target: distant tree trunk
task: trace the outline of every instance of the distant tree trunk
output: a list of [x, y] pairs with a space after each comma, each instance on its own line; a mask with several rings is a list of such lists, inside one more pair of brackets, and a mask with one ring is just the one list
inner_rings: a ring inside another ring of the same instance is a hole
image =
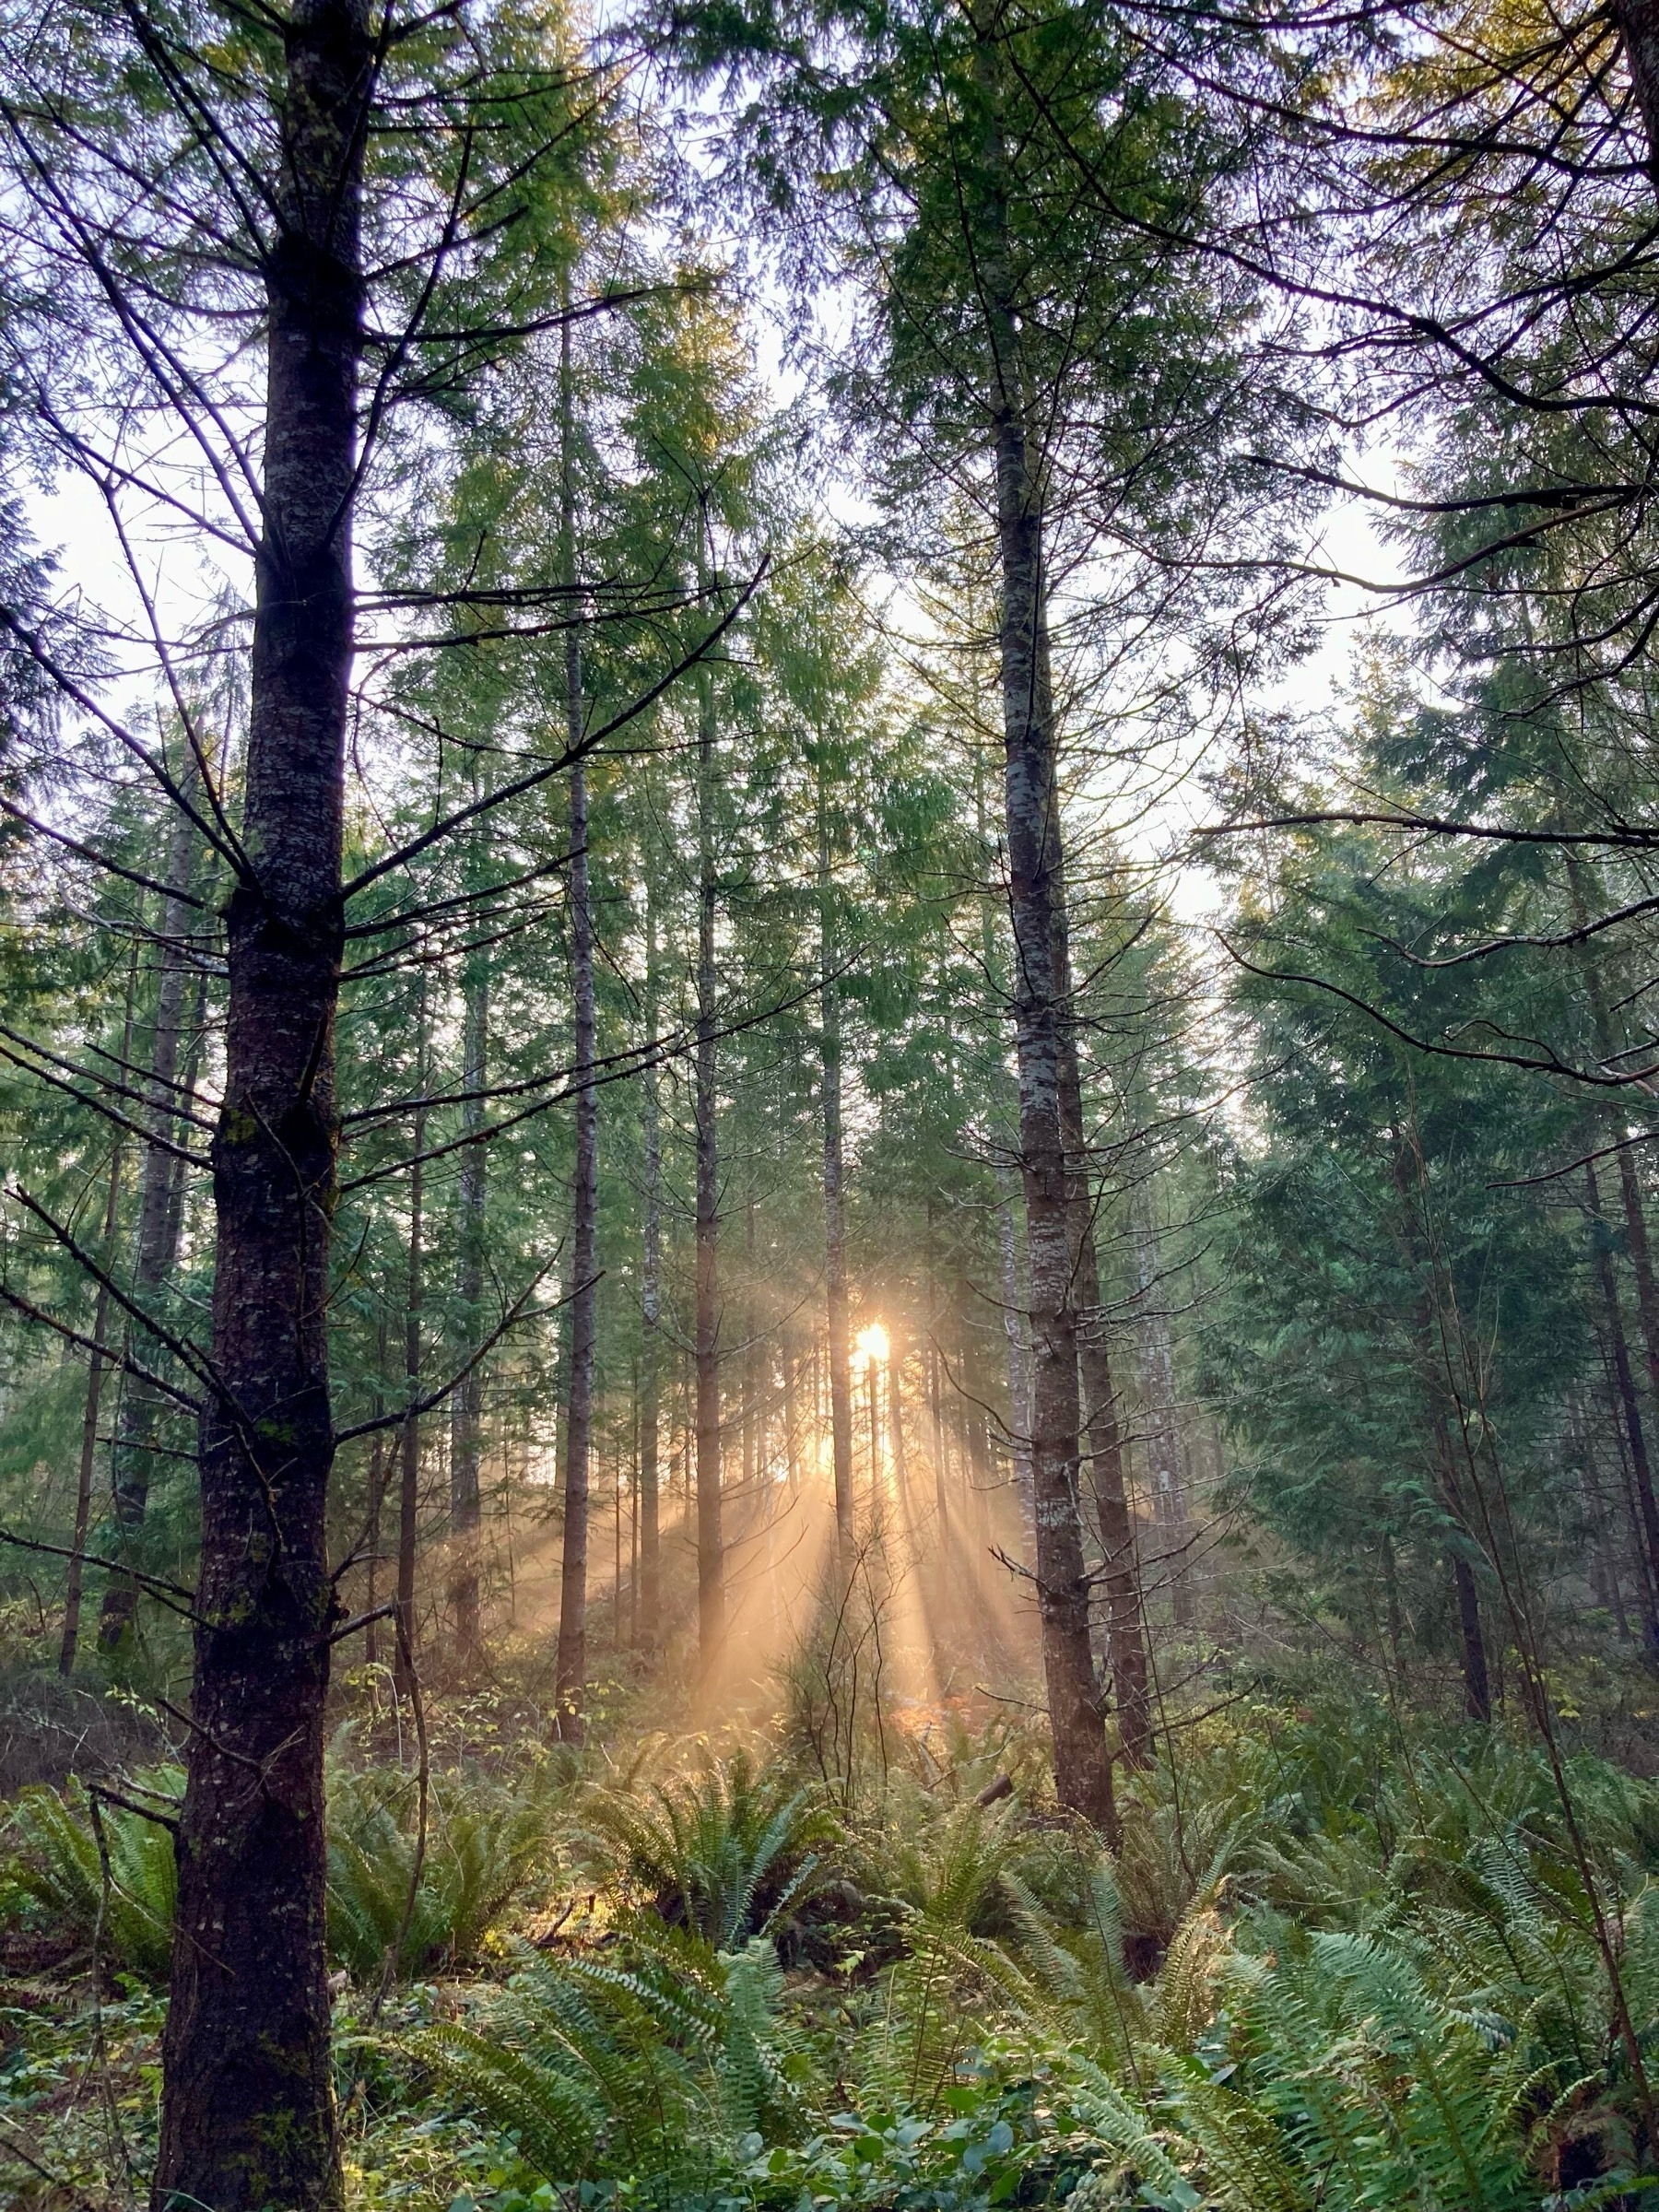
[[1492, 1704], [1486, 1646], [1480, 1614], [1477, 1586], [1471, 1564], [1462, 1551], [1453, 1551], [1450, 1559], [1460, 1637], [1465, 1717], [1488, 1724], [1492, 1719]]
[[891, 1331], [888, 1368], [889, 1430], [895, 1487], [901, 1500], [908, 1498], [908, 1468], [903, 1424], [902, 1349], [896, 1325]]
[[756, 1290], [756, 1209], [751, 1181], [744, 1199], [743, 1280], [740, 1437], [744, 1512], [752, 1512], [759, 1460], [764, 1445], [764, 1424], [760, 1403], [759, 1353]]
[[1149, 1194], [1141, 1186], [1131, 1199], [1131, 1240], [1135, 1269], [1143, 1389], [1146, 1400], [1146, 1449], [1155, 1517], [1162, 1537], [1162, 1559], [1169, 1584], [1175, 1626], [1187, 1630], [1195, 1624], [1195, 1605], [1189, 1557], [1190, 1531], [1176, 1418], [1176, 1395], [1171, 1333], [1160, 1280], [1163, 1269]]
[[327, 1360], [330, 1236], [337, 1143], [334, 1040], [340, 966], [344, 748], [354, 636], [350, 548], [363, 301], [359, 231], [365, 104], [376, 81], [373, 38], [365, 0], [296, 0], [282, 22], [279, 166], [265, 279], [269, 305], [264, 465], [241, 841], [251, 859], [226, 910], [229, 992], [223, 1103], [213, 1146], [217, 1239], [211, 1350], [224, 1394], [208, 1393], [200, 1428], [202, 1526], [188, 1782], [177, 1835], [178, 1896], [153, 2206], [252, 2212], [271, 2205], [332, 2212], [343, 2198], [334, 2096], [326, 1957], [323, 1741], [331, 1628], [338, 1615], [326, 1554], [326, 1499], [333, 1448]]
[[[1465, 1546], [1455, 1541], [1448, 1545], [1446, 1553], [1460, 1641], [1460, 1656], [1466, 1717], [1489, 1724], [1492, 1709], [1489, 1671], [1476, 1576]], [[1431, 1422], [1438, 1477], [1442, 1502], [1460, 1536], [1468, 1541], [1467, 1523], [1455, 1474], [1451, 1429], [1444, 1410], [1435, 1410]], [[1419, 1327], [1426, 1341], [1429, 1334], [1427, 1301], [1419, 1306]]]
[[[563, 1547], [556, 1677], [557, 1721], [563, 1739], [580, 1744], [584, 1736], [587, 1578], [596, 1291], [597, 1122], [594, 944], [588, 854], [589, 820], [585, 762], [578, 756], [571, 771], [570, 807], [571, 967], [576, 1082], [570, 1390], [566, 1434]], [[567, 319], [561, 329], [560, 406], [563, 461], [563, 529], [567, 586], [576, 583], [571, 354], [571, 325]], [[584, 732], [579, 629], [566, 632], [566, 701], [569, 744], [579, 747]]]
[[1390, 1533], [1385, 1529], [1381, 1536], [1380, 1552], [1384, 1592], [1385, 1623], [1393, 1667], [1396, 1677], [1402, 1674], [1403, 1622], [1399, 1583], [1394, 1546]]
[[1580, 1394], [1574, 1390], [1569, 1400], [1571, 1430], [1577, 1447], [1580, 1465], [1580, 1498], [1592, 1545], [1590, 1579], [1593, 1595], [1612, 1614], [1620, 1640], [1630, 1641], [1630, 1632], [1607, 1512], [1594, 1446], [1591, 1422]]
[[[395, 1606], [401, 1631], [394, 1656], [394, 1679], [400, 1691], [406, 1695], [412, 1687], [411, 1667], [418, 1643], [416, 1600], [420, 1453], [420, 1418], [415, 1408], [419, 1394], [422, 1361], [422, 1318], [424, 1297], [424, 1161], [427, 1119], [424, 1104], [417, 1105], [412, 1126], [413, 1162], [410, 1172], [410, 1216], [405, 1315], [405, 1379], [406, 1409], [400, 1431], [399, 1534]], [[416, 1085], [418, 1098], [424, 1100], [428, 1086], [428, 985], [423, 970], [417, 1018]]]
[[[184, 1032], [188, 1040], [180, 1079], [179, 1100], [182, 1106], [194, 1100], [207, 1044], [208, 975], [205, 967], [197, 967], [193, 1000], [186, 1017]], [[176, 1155], [169, 1159], [168, 1239], [170, 1247], [176, 1256], [182, 1253], [190, 1192], [190, 1169], [185, 1159]]]
[[929, 1342], [928, 1369], [930, 1426], [935, 1480], [935, 1506], [942, 1541], [947, 1535], [950, 1522], [947, 1489], [948, 1478], [947, 1436], [943, 1415], [940, 1359], [935, 1336]]
[[641, 1287], [641, 1454], [639, 1486], [640, 1558], [640, 1626], [646, 1650], [654, 1650], [660, 1632], [659, 1445], [662, 1155], [658, 1073], [655, 1058], [659, 1044], [659, 990], [657, 924], [658, 885], [654, 842], [648, 841], [645, 862], [646, 973], [644, 982], [646, 1056], [642, 1083], [644, 1173]]
[[[96, 1296], [78, 1465], [75, 1516], [59, 1654], [59, 1674], [65, 1677], [72, 1676], [77, 1657], [84, 1568], [104, 1373], [107, 1364], [104, 1349], [109, 1340], [109, 1292], [100, 1283]], [[100, 1251], [101, 1265], [107, 1275], [114, 1257], [125, 1140], [118, 1136], [112, 1149]], [[129, 986], [122, 1059], [129, 1059], [132, 1021], [132, 994]]]
[[[1032, 1452], [1037, 1592], [1057, 1794], [1062, 1803], [1108, 1831], [1115, 1823], [1111, 1764], [1093, 1671], [1087, 1582], [1077, 1501], [1079, 1415], [1067, 1169], [1060, 1115], [1059, 1079], [1069, 1007], [1053, 982], [1063, 964], [1066, 925], [1053, 717], [1043, 710], [1046, 618], [1041, 472], [1030, 449], [1022, 396], [1013, 383], [1020, 347], [1008, 260], [1005, 153], [998, 122], [987, 133], [989, 196], [982, 280], [997, 367], [993, 393], [1001, 590], [999, 633], [1006, 759], [1006, 806], [1010, 904], [1017, 955], [1015, 1001], [1020, 1136], [1030, 1274], [1033, 1349]], [[981, 49], [982, 69], [995, 66], [988, 47]]]
[[[372, 1618], [377, 1608], [377, 1589], [387, 1466], [385, 1431], [376, 1430], [371, 1441], [368, 1471], [367, 1570], [364, 1610], [371, 1616], [365, 1630], [365, 1663], [371, 1667], [379, 1664], [381, 1622]], [[382, 1308], [377, 1338], [375, 1383], [371, 1414], [378, 1420], [384, 1415], [384, 1390], [389, 1352], [390, 1324]]]
[[833, 1483], [838, 1554], [843, 1568], [851, 1561], [855, 1539], [850, 1331], [846, 1264], [840, 1006], [825, 770], [819, 765], [817, 789], [820, 1029], [827, 1313]]
[[1597, 1285], [1606, 1316], [1610, 1350], [1634, 1482], [1638, 1510], [1636, 1534], [1648, 1570], [1644, 1582], [1644, 1641], [1651, 1656], [1659, 1651], [1659, 1512], [1651, 1462], [1629, 1353], [1628, 1338], [1594, 1166], [1587, 1162], [1585, 1175]]
[[696, 1309], [695, 1321], [697, 1543], [700, 1657], [704, 1671], [711, 1665], [724, 1631], [718, 1262], [719, 1182], [716, 1043], [718, 1004], [715, 935], [719, 883], [715, 854], [714, 709], [712, 687], [705, 670], [700, 673], [698, 812], [699, 816], [699, 930], [695, 1075], [696, 1220]]
[[[488, 1047], [490, 973], [487, 951], [472, 953], [464, 981], [462, 1132], [476, 1140], [463, 1153], [457, 1198], [456, 1294], [464, 1328], [464, 1353], [470, 1358], [483, 1337], [482, 1303], [485, 1267], [488, 1152], [482, 1137]], [[480, 1460], [483, 1393], [482, 1369], [475, 1366], [457, 1385], [451, 1408], [451, 1597], [458, 1664], [464, 1675], [475, 1669], [479, 1657], [479, 1544], [481, 1515]]]
[[877, 1524], [880, 1507], [880, 1427], [879, 1406], [879, 1363], [872, 1353], [865, 1362], [866, 1405], [869, 1440], [870, 1488], [870, 1522], [873, 1529]]
[[785, 1461], [788, 1484], [793, 1497], [798, 1488], [800, 1465], [797, 1398], [800, 1353], [797, 1334], [792, 1329], [786, 1331], [782, 1349], [782, 1409]]
[[[182, 813], [175, 818], [168, 865], [171, 895], [162, 905], [158, 986], [145, 1119], [155, 1139], [146, 1147], [141, 1173], [137, 1241], [131, 1290], [138, 1306], [154, 1311], [172, 1281], [178, 1259], [180, 1210], [175, 1201], [176, 1163], [171, 1148], [180, 1127], [178, 1083], [190, 967], [182, 941], [191, 928], [190, 895], [199, 840], [194, 824]], [[112, 1499], [116, 1551], [129, 1557], [142, 1535], [153, 1472], [171, 1408], [166, 1395], [129, 1370], [121, 1393], [112, 1462]], [[138, 1586], [127, 1576], [112, 1576], [104, 1593], [98, 1641], [104, 1654], [118, 1653], [135, 1631]], [[125, 1338], [131, 1356], [153, 1367], [155, 1347], [138, 1325], [129, 1321]], [[200, 778], [185, 777], [185, 788], [199, 793]]]

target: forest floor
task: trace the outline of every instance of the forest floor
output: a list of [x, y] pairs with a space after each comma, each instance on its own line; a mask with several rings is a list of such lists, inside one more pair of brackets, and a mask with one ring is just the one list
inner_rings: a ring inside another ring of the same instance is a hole
[[[425, 1866], [398, 1957], [417, 1847], [413, 1734], [375, 1669], [345, 1674], [331, 1761], [330, 1928], [343, 2139], [351, 2206], [513, 2212], [614, 2204], [971, 2212], [996, 2206], [1305, 2207], [1636, 2205], [1653, 2185], [1650, 2089], [1616, 2026], [1621, 1998], [1643, 2055], [1659, 2046], [1659, 1787], [1589, 1745], [1641, 1736], [1647, 1677], [1601, 1668], [1562, 1793], [1516, 1718], [1486, 1730], [1365, 1690], [1334, 1660], [1206, 1670], [1151, 1768], [1119, 1771], [1119, 1833], [1112, 1847], [1056, 1811], [1036, 1715], [1006, 1687], [934, 1699], [853, 1696], [818, 1650], [771, 1668], [744, 1717], [712, 1738], [653, 1677], [615, 1668], [606, 1732], [582, 1754], [551, 1741], [530, 1636], [489, 1690], [431, 1695], [431, 1806]], [[108, 2212], [141, 2203], [155, 2148], [172, 1866], [168, 1831], [105, 1801], [102, 1865], [85, 1776], [16, 1783], [0, 1885], [0, 2192], [39, 2212]], [[177, 1786], [127, 1699], [59, 1688], [20, 1664], [7, 1678], [13, 1712], [81, 1721], [86, 1765]], [[50, 1726], [14, 1727], [45, 1760]]]

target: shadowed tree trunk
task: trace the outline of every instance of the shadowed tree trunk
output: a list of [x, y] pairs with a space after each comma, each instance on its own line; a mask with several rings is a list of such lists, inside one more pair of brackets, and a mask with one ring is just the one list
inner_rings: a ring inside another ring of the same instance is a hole
[[[365, 1663], [371, 1667], [379, 1664], [381, 1622], [372, 1618], [377, 1607], [377, 1589], [387, 1467], [387, 1439], [383, 1430], [377, 1430], [372, 1436], [368, 1467], [367, 1566], [364, 1610], [371, 1616], [365, 1629]], [[377, 1335], [374, 1393], [371, 1401], [371, 1415], [378, 1422], [385, 1412], [384, 1394], [390, 1342], [389, 1321], [382, 1307]]]
[[1142, 1185], [1131, 1196], [1131, 1245], [1134, 1255], [1146, 1429], [1146, 1453], [1154, 1514], [1161, 1540], [1160, 1561], [1170, 1589], [1174, 1625], [1184, 1630], [1194, 1626], [1197, 1616], [1189, 1553], [1191, 1534], [1181, 1458], [1173, 1357], [1159, 1237], [1148, 1191]]
[[1476, 1579], [1469, 1559], [1459, 1550], [1450, 1555], [1459, 1632], [1465, 1716], [1481, 1724], [1489, 1724], [1493, 1715], [1486, 1648]]
[[[180, 1167], [171, 1148], [178, 1135], [180, 1053], [186, 1016], [190, 965], [182, 942], [191, 929], [193, 910], [187, 903], [199, 841], [195, 827], [182, 812], [175, 818], [168, 865], [170, 887], [185, 896], [170, 897], [162, 906], [160, 949], [146, 1120], [156, 1140], [145, 1147], [140, 1181], [139, 1217], [131, 1292], [141, 1308], [155, 1312], [176, 1271], [181, 1218]], [[172, 1409], [167, 1395], [129, 1370], [121, 1390], [112, 1461], [113, 1550], [123, 1557], [131, 1555], [143, 1531], [155, 1465]], [[112, 1576], [104, 1594], [97, 1641], [106, 1655], [117, 1653], [135, 1631], [138, 1587], [128, 1576]], [[138, 1325], [129, 1321], [125, 1335], [130, 1355], [147, 1365], [154, 1363], [154, 1347]], [[200, 777], [186, 777], [186, 791], [200, 792]]]
[[[1088, 1442], [1107, 1606], [1106, 1640], [1123, 1757], [1131, 1766], [1146, 1767], [1151, 1760], [1151, 1720], [1138, 1549], [1127, 1496], [1122, 1437], [1102, 1310], [1092, 1194], [1088, 1184], [1076, 1028], [1069, 1024], [1062, 1060], [1061, 1111], [1067, 1152], [1075, 1165], [1072, 1192], [1081, 1415]], [[1068, 972], [1061, 980], [1070, 1004], [1071, 978]]]
[[1034, 1549], [1035, 1536], [1032, 1451], [1033, 1359], [1028, 1326], [1029, 1265], [1021, 1267], [1018, 1230], [1014, 1206], [1016, 1173], [1006, 1159], [998, 1159], [995, 1169], [999, 1286], [1006, 1359], [1009, 1434], [1015, 1486], [1023, 1539], [1030, 1553]]
[[[1659, 1508], [1631, 1366], [1623, 1308], [1594, 1163], [1585, 1169], [1598, 1289], [1606, 1312], [1617, 1389], [1626, 1433], [1637, 1506], [1637, 1538], [1645, 1561], [1644, 1639], [1650, 1657], [1659, 1654]], [[1646, 1359], [1651, 1406], [1659, 1412], [1659, 1301], [1634, 1154], [1628, 1141], [1629, 1130], [1616, 1108], [1610, 1108], [1600, 1117], [1616, 1151], [1628, 1250], [1636, 1286], [1638, 1317]], [[1580, 947], [1579, 959], [1591, 1011], [1598, 1059], [1605, 1067], [1615, 1064], [1614, 1040], [1599, 962], [1588, 941]], [[1646, 27], [1648, 64], [1653, 61], [1656, 18], [1646, 8], [1632, 8], [1617, 17], [1629, 46], [1632, 31]], [[1575, 927], [1585, 929], [1588, 911], [1581, 862], [1572, 859], [1568, 870]]]
[[903, 1350], [896, 1324], [889, 1331], [888, 1389], [888, 1416], [890, 1445], [895, 1487], [901, 1501], [908, 1501], [908, 1465], [904, 1430], [902, 1375]]
[[1642, 1582], [1645, 1644], [1650, 1654], [1659, 1653], [1659, 1511], [1644, 1427], [1630, 1362], [1628, 1337], [1594, 1165], [1586, 1163], [1585, 1178], [1597, 1288], [1606, 1316], [1609, 1346], [1619, 1408], [1628, 1446], [1636, 1500], [1636, 1537], [1648, 1569]]
[[[105, 1356], [109, 1342], [110, 1294], [106, 1284], [100, 1283], [96, 1299], [78, 1465], [75, 1516], [58, 1663], [61, 1677], [69, 1677], [77, 1659], [84, 1583], [84, 1554], [88, 1532], [99, 1423], [106, 1369], [112, 1363]], [[106, 1277], [112, 1272], [116, 1256], [116, 1241], [126, 1140], [124, 1133], [118, 1135], [112, 1149], [100, 1257]], [[131, 1060], [136, 978], [136, 950], [127, 974], [120, 1059], [124, 1067]]]
[[[451, 1597], [457, 1658], [463, 1672], [472, 1670], [479, 1656], [480, 1442], [483, 1389], [481, 1366], [464, 1375], [453, 1401], [451, 1441]], [[484, 1277], [488, 1160], [486, 1144], [477, 1140], [464, 1152], [458, 1191], [456, 1289], [465, 1332], [465, 1350], [469, 1357], [484, 1335], [481, 1312]], [[488, 1067], [489, 968], [487, 953], [473, 954], [464, 983], [462, 1132], [477, 1138], [484, 1126], [483, 1090]]]
[[333, 2089], [324, 1925], [323, 1737], [330, 1630], [338, 1614], [327, 1562], [325, 1509], [333, 1446], [326, 1340], [330, 1226], [335, 1190], [335, 1020], [340, 971], [343, 755], [353, 641], [350, 535], [363, 296], [359, 257], [361, 146], [374, 49], [364, 0], [297, 0], [285, 22], [277, 235], [265, 271], [270, 314], [263, 493], [241, 836], [249, 858], [226, 912], [229, 991], [224, 1099], [212, 1149], [217, 1228], [212, 1347], [216, 1380], [200, 1423], [202, 1525], [189, 1775], [177, 1836], [178, 1891], [159, 2145], [151, 2195], [156, 2211], [257, 2212], [270, 2205], [331, 2212], [343, 2199]]
[[[58, 1665], [61, 1677], [72, 1676], [77, 1656], [84, 1570], [84, 1554], [88, 1528], [93, 1477], [108, 1338], [110, 1300], [107, 1288], [100, 1283], [97, 1293], [91, 1334], [94, 1347], [89, 1358], [80, 1447], [71, 1559], [68, 1565]], [[107, 1274], [113, 1261], [125, 1143], [119, 1136], [112, 1150], [100, 1252], [101, 1265]], [[124, 1062], [130, 1056], [131, 985], [122, 1055]]]
[[826, 1292], [833, 1488], [839, 1559], [844, 1570], [852, 1559], [855, 1537], [853, 1462], [853, 1423], [842, 1144], [841, 1043], [825, 768], [820, 763], [817, 775], [818, 890], [824, 1205], [826, 1253]]
[[740, 1425], [742, 1514], [751, 1518], [755, 1508], [758, 1463], [764, 1445], [764, 1418], [761, 1408], [760, 1367], [756, 1287], [756, 1209], [751, 1171], [745, 1195], [742, 1274], [744, 1291], [741, 1316], [742, 1359], [740, 1371], [741, 1406]]
[[[414, 1408], [418, 1398], [422, 1360], [422, 1317], [424, 1300], [424, 1164], [427, 1116], [423, 1106], [417, 1108], [412, 1127], [413, 1165], [410, 1175], [410, 1216], [405, 1316], [405, 1382], [406, 1411], [400, 1430], [399, 1525], [396, 1587], [398, 1637], [394, 1657], [394, 1680], [402, 1694], [410, 1692], [417, 1643], [416, 1584], [418, 1558], [420, 1418]], [[426, 976], [423, 970], [417, 1018], [416, 1095], [424, 1099], [428, 1085], [428, 1006]]]
[[1000, 584], [999, 630], [1009, 897], [1016, 954], [1015, 1006], [1021, 1156], [1030, 1277], [1033, 1369], [1031, 1454], [1038, 1602], [1057, 1794], [1063, 1804], [1108, 1831], [1115, 1825], [1112, 1768], [1094, 1676], [1077, 1490], [1079, 1465], [1078, 1377], [1074, 1309], [1072, 1211], [1060, 1107], [1060, 1082], [1070, 1007], [1055, 979], [1069, 971], [1054, 724], [1047, 697], [1046, 595], [1041, 466], [1031, 448], [1018, 375], [1019, 340], [1007, 251], [1006, 167], [989, 46], [982, 43], [979, 59], [989, 96], [981, 279], [992, 359], [991, 389]]
[[700, 672], [698, 758], [699, 921], [695, 1074], [696, 1241], [695, 1330], [698, 1613], [700, 1665], [707, 1670], [723, 1638], [724, 1624], [719, 1352], [718, 1218], [719, 1212], [716, 1064], [717, 982], [715, 941], [718, 888], [714, 839], [715, 775], [713, 697], [707, 672]]
[[646, 1651], [654, 1650], [660, 1632], [659, 1446], [662, 1153], [659, 1084], [655, 1059], [659, 1042], [659, 990], [657, 924], [658, 876], [653, 825], [648, 831], [644, 868], [646, 951], [644, 994], [646, 1060], [642, 1079], [643, 1159], [644, 1176], [641, 1273], [641, 1444], [639, 1505], [640, 1538], [640, 1628]]
[[[588, 795], [584, 760], [579, 756], [572, 766], [570, 793], [571, 978], [576, 1095], [571, 1253], [571, 1368], [564, 1462], [564, 1520], [556, 1679], [557, 1723], [563, 1740], [580, 1744], [584, 1733], [587, 1585], [596, 1276], [597, 1137], [596, 1047], [593, 920], [588, 857]], [[563, 566], [568, 589], [576, 582], [572, 406], [569, 321], [561, 328], [560, 381]], [[565, 686], [568, 742], [574, 750], [584, 736], [580, 632], [573, 625], [567, 632]]]

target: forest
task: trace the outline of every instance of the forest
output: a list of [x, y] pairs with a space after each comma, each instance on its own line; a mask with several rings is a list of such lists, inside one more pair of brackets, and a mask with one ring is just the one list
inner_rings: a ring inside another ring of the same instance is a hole
[[0, 0], [0, 2202], [60, 2212], [1633, 2212], [1659, 2188], [1659, 0]]

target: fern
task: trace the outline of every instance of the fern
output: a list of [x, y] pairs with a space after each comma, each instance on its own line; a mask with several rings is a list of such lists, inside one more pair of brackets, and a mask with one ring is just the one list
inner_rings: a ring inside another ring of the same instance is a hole
[[840, 1835], [839, 1825], [816, 1794], [780, 1768], [758, 1767], [742, 1752], [700, 1777], [655, 1786], [648, 1795], [619, 1789], [595, 1791], [587, 1801], [581, 1843], [598, 1879], [625, 1884], [666, 1916], [694, 1928], [717, 1949], [731, 1948], [778, 1925], [791, 1910], [806, 1902], [827, 1876], [818, 1848]]
[[428, 2029], [412, 2044], [454, 2094], [514, 2137], [529, 2163], [555, 2184], [621, 2179], [670, 2194], [705, 2180], [712, 2162], [735, 2162], [744, 2140], [761, 2131], [778, 2140], [795, 2131], [801, 2112], [785, 2067], [792, 2042], [777, 2020], [783, 1982], [770, 1941], [752, 1937], [738, 1952], [720, 1954], [685, 1929], [653, 1928], [641, 1918], [611, 1950], [551, 1959], [522, 1947], [509, 1988], [482, 2009], [479, 2027]]
[[[407, 1932], [394, 1969], [403, 1977], [467, 1960], [537, 1869], [548, 1845], [547, 1808], [534, 1787], [520, 1795], [503, 1795], [477, 1782], [444, 1776], [433, 1783], [427, 1848]], [[409, 1778], [394, 1770], [344, 1771], [330, 1774], [327, 1908], [330, 1951], [362, 1982], [377, 1977], [404, 1922], [418, 1842], [411, 1826], [415, 1794]]]
[[[177, 1878], [172, 1834], [167, 1824], [106, 1803], [98, 1809], [109, 1861], [108, 1897], [88, 1796], [78, 1782], [61, 1794], [45, 1785], [33, 1785], [21, 1792], [8, 1824], [17, 1850], [8, 1870], [16, 1886], [58, 1924], [89, 1942], [102, 1914], [102, 1943], [109, 1959], [152, 1982], [164, 1981], [170, 1969]], [[155, 1799], [159, 1812], [177, 1805], [182, 1794], [183, 1773], [169, 1766], [130, 1778], [126, 1786], [133, 1795]]]

